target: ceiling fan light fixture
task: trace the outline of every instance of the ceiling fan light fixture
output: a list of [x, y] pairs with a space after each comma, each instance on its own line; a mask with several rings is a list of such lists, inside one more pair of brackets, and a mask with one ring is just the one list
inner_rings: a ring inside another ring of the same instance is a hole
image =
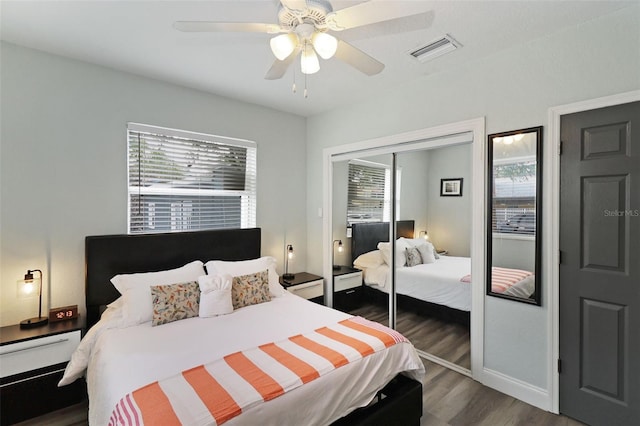
[[296, 35], [297, 34], [289, 33], [287, 34], [282, 34], [275, 37], [270, 40], [270, 46], [273, 53], [276, 58], [281, 61], [285, 59], [291, 55], [295, 49], [298, 44], [298, 39]]
[[306, 43], [301, 54], [301, 72], [304, 74], [313, 74], [319, 71], [320, 67], [318, 58], [312, 46]]
[[315, 32], [312, 37], [312, 43], [314, 48], [317, 53], [321, 57], [326, 60], [334, 56], [336, 52], [338, 43], [337, 39], [333, 36], [325, 32]]

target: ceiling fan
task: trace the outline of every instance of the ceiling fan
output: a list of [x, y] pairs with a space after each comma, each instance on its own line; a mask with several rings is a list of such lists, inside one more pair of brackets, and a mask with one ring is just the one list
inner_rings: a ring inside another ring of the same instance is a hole
[[379, 74], [385, 68], [382, 63], [350, 44], [336, 37], [331, 32], [339, 32], [355, 28], [410, 16], [425, 12], [425, 2], [404, 2], [372, 0], [335, 11], [328, 0], [279, 0], [278, 24], [241, 22], [181, 21], [174, 22], [174, 28], [180, 31], [191, 32], [256, 32], [276, 35], [270, 41], [271, 49], [276, 59], [264, 78], [271, 80], [280, 79], [299, 54], [302, 74], [312, 74], [320, 70], [318, 55], [324, 59], [328, 59], [334, 56], [367, 75]]

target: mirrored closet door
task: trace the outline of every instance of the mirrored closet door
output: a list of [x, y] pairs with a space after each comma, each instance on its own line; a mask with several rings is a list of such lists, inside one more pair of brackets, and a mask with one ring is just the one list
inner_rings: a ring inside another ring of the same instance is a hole
[[419, 351], [464, 369], [470, 369], [470, 362], [471, 260], [470, 256], [471, 222], [470, 192], [465, 192], [465, 184], [471, 186], [471, 143], [398, 153], [396, 157], [399, 178], [397, 188], [398, 209], [396, 222], [398, 231], [396, 247], [397, 257], [395, 270], [396, 308], [396, 329], [409, 338]]
[[[471, 264], [470, 254], [471, 228], [471, 191], [465, 192], [465, 182], [470, 189], [472, 145], [470, 135], [465, 144], [460, 137], [452, 143], [417, 142], [414, 149], [403, 148], [401, 152], [379, 155], [358, 155], [332, 162], [332, 219], [333, 307], [395, 328], [409, 338], [422, 355], [440, 359], [458, 369], [469, 370], [471, 366], [470, 356]], [[360, 275], [360, 286], [350, 274]]]

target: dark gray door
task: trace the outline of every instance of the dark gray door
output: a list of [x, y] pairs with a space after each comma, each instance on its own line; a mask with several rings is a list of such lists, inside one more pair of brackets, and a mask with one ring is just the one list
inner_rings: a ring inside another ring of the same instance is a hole
[[592, 425], [640, 425], [640, 101], [622, 105], [563, 116], [561, 122], [562, 153], [561, 157], [560, 242], [561, 255], [560, 276], [560, 412]]

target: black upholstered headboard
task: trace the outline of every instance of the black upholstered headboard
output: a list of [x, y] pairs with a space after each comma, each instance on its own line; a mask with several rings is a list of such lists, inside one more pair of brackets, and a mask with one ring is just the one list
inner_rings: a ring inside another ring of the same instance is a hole
[[[360, 255], [377, 249], [378, 242], [385, 242], [389, 241], [389, 222], [373, 222], [371, 223], [360, 223], [352, 224], [352, 248], [351, 252], [352, 256], [352, 262]], [[396, 221], [396, 233], [397, 237], [414, 238], [414, 220]]]
[[99, 320], [103, 307], [119, 297], [119, 293], [109, 280], [116, 274], [158, 271], [180, 267], [191, 261], [198, 260], [205, 262], [212, 260], [246, 260], [260, 257], [261, 249], [261, 228], [250, 228], [248, 229], [231, 229], [191, 232], [132, 235], [117, 235], [89, 236], [85, 238], [86, 286], [87, 329]]

